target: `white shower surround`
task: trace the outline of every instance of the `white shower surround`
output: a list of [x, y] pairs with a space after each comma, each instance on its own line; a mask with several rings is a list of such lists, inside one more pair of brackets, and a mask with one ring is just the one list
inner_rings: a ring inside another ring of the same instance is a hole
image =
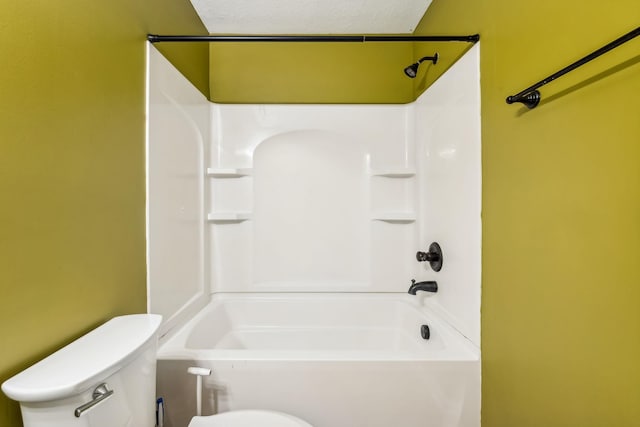
[[[149, 117], [149, 312], [164, 314], [166, 321], [161, 332], [169, 339], [186, 322], [211, 301], [230, 293], [250, 300], [256, 296], [284, 292], [316, 298], [318, 292], [352, 295], [388, 294], [408, 298], [427, 315], [445, 320], [461, 338], [480, 348], [480, 131], [479, 46], [475, 46], [414, 103], [403, 105], [221, 105], [208, 103], [154, 48], [150, 46]], [[479, 361], [475, 360], [478, 371], [462, 369], [467, 377], [454, 376], [455, 387], [471, 387], [474, 391], [465, 410], [477, 411], [476, 417], [462, 417], [464, 423], [447, 422], [441, 426], [479, 426]], [[415, 251], [427, 249], [431, 241], [438, 241], [445, 252], [442, 272], [434, 273], [427, 265], [415, 262]], [[411, 280], [438, 280], [438, 294], [405, 295]], [[431, 377], [457, 368], [413, 355], [411, 367], [427, 363]], [[265, 356], [286, 374], [286, 363], [282, 364], [282, 351]], [[219, 360], [220, 352], [213, 356], [190, 350], [192, 357]], [[322, 376], [323, 370], [309, 364], [305, 365]], [[424, 384], [429, 393], [443, 393]], [[250, 402], [237, 402], [233, 410]]]

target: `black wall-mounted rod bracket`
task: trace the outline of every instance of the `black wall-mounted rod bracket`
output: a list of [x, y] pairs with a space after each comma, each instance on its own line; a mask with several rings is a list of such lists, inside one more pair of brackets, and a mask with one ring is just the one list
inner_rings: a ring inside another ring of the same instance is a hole
[[381, 35], [297, 35], [163, 35], [147, 34], [147, 40], [152, 43], [163, 42], [406, 42], [410, 41], [439, 42], [463, 42], [474, 43], [478, 42], [480, 38], [479, 34], [460, 36], [418, 36], [410, 35], [404, 36], [400, 35], [396, 36], [392, 35], [387, 36]]
[[522, 103], [530, 109], [534, 108], [539, 104], [541, 96], [537, 89], [570, 72], [607, 52], [640, 35], [640, 27], [637, 28], [595, 51], [533, 85], [512, 96], [508, 96], [506, 99], [507, 104]]
[[527, 108], [532, 109], [536, 107], [539, 103], [541, 98], [540, 92], [538, 90], [534, 90], [526, 94], [522, 95], [517, 98], [514, 96], [509, 96], [507, 99], [507, 103], [510, 104], [517, 102], [524, 104]]

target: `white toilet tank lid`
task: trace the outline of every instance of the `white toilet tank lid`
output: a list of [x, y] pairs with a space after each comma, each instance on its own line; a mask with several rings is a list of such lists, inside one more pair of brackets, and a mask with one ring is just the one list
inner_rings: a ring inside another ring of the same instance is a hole
[[2, 384], [2, 390], [9, 398], [22, 402], [39, 402], [55, 400], [75, 395], [95, 386], [97, 382], [113, 374], [126, 365], [138, 355], [149, 340], [154, 339], [162, 319], [161, 315], [147, 314], [136, 314], [116, 317], [112, 319], [8, 380]]

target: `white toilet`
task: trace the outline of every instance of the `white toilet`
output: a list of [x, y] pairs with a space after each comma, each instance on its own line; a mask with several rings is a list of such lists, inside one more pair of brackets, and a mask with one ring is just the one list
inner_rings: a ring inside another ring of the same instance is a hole
[[[162, 316], [142, 314], [116, 317], [3, 383], [2, 390], [10, 398], [20, 403], [24, 427], [152, 427], [156, 425], [155, 396], [157, 333]], [[195, 416], [188, 427], [313, 427], [306, 422], [291, 415], [273, 411], [255, 410], [239, 410], [208, 416]]]

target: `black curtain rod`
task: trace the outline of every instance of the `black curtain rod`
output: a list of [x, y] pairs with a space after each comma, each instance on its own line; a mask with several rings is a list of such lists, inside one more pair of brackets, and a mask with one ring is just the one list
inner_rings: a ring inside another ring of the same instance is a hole
[[630, 40], [640, 35], [640, 27], [639, 27], [575, 62], [522, 91], [506, 98], [507, 105], [518, 102], [522, 103], [530, 109], [535, 108], [540, 101], [541, 94], [537, 89], [568, 73], [592, 60]]
[[316, 35], [303, 36], [265, 35], [203, 35], [199, 36], [181, 35], [158, 35], [148, 34], [147, 39], [150, 43], [165, 42], [390, 42], [413, 41], [423, 41], [446, 42], [450, 41], [474, 43], [478, 42], [480, 37], [479, 34], [463, 36], [383, 36], [375, 35], [371, 36], [361, 35], [346, 35], [342, 36]]

